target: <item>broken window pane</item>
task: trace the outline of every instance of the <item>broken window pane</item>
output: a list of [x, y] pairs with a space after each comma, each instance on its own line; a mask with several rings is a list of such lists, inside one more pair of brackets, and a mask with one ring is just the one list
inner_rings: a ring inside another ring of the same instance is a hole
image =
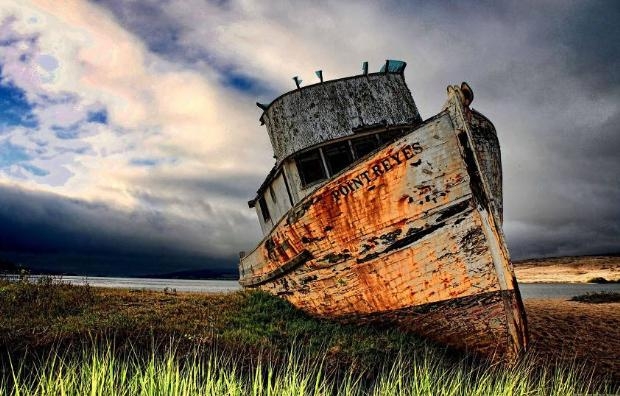
[[342, 142], [334, 144], [330, 145], [323, 148], [323, 152], [329, 170], [329, 174], [333, 175], [343, 169], [354, 161], [349, 147], [348, 142]]
[[373, 151], [377, 148], [379, 144], [377, 139], [374, 134], [370, 135], [351, 140], [354, 153], [356, 158], [360, 158]]
[[319, 151], [316, 149], [296, 156], [296, 160], [297, 166], [302, 183], [304, 186], [326, 178], [326, 174], [323, 165]]
[[379, 133], [378, 135], [382, 145], [386, 143], [391, 142], [395, 140], [403, 135], [403, 131], [401, 130], [389, 130]]
[[270, 220], [270, 214], [263, 194], [261, 196], [258, 200], [258, 204], [260, 208], [263, 218], [265, 222], [269, 220]]

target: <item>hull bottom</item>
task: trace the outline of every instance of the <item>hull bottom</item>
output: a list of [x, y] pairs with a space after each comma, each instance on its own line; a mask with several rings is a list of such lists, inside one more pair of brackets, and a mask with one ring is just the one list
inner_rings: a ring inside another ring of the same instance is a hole
[[418, 334], [436, 342], [463, 351], [463, 345], [469, 345], [469, 352], [478, 356], [489, 358], [493, 361], [512, 361], [516, 354], [512, 347], [511, 336], [507, 330], [510, 318], [507, 314], [507, 307], [517, 303], [517, 296], [515, 290], [489, 292], [465, 297], [457, 298], [391, 311], [360, 315], [337, 316], [336, 320], [347, 323], [370, 323], [396, 327], [404, 331]]

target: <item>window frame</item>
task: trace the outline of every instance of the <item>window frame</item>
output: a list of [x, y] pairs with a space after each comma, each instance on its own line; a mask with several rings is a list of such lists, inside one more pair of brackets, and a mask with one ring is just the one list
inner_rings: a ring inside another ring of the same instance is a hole
[[[305, 188], [309, 186], [328, 179], [330, 177], [328, 171], [322, 151], [320, 147], [298, 153], [300, 154], [295, 155], [295, 162], [302, 187]], [[306, 175], [303, 170], [303, 158], [304, 156], [308, 157], [310, 154], [316, 153], [320, 166], [321, 172], [323, 176], [317, 179], [310, 181], [306, 181]]]
[[[355, 158], [354, 154], [351, 150], [351, 145], [348, 143], [350, 139], [343, 141], [333, 142], [324, 146], [320, 147], [323, 152], [328, 173], [328, 178], [331, 177], [346, 168], [354, 162], [355, 162]], [[326, 152], [327, 149], [334, 149], [339, 147], [337, 146], [346, 147], [345, 151], [348, 155], [348, 163], [339, 169], [334, 171], [332, 168], [332, 164]]]
[[[301, 184], [301, 188], [305, 188], [329, 179], [341, 171], [365, 156], [376, 151], [402, 137], [406, 134], [404, 129], [395, 129], [387, 130], [359, 135], [354, 135], [342, 140], [334, 141], [300, 152], [294, 155], [294, 159]], [[350, 162], [338, 171], [333, 172], [324, 150], [337, 145], [346, 145], [348, 150], [349, 158]], [[324, 177], [308, 182], [302, 170], [302, 158], [314, 152], [318, 154], [321, 164], [321, 171]], [[374, 140], [377, 145], [371, 150], [359, 157], [354, 147], [353, 140], [357, 140], [365, 139]]]

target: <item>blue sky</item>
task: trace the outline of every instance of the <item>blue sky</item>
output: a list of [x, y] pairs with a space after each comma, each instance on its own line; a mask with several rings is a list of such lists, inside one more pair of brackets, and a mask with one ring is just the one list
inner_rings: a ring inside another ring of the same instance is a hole
[[[371, 70], [378, 70], [387, 58], [407, 60], [406, 79], [424, 119], [440, 111], [447, 85], [468, 81], [476, 93], [474, 107], [492, 119], [498, 131], [503, 154], [505, 205], [505, 230], [512, 255], [517, 258], [620, 251], [620, 159], [620, 146], [619, 7], [615, 1], [563, 2], [550, 1], [460, 2], [214, 2], [199, 0], [171, 1], [8, 1], [0, 10], [0, 254], [35, 258], [39, 266], [52, 251], [49, 266], [59, 266], [58, 252], [99, 258], [91, 264], [85, 259], [83, 272], [96, 272], [104, 257], [132, 256], [137, 262], [157, 251], [162, 271], [235, 264], [236, 251], [252, 249], [260, 237], [256, 218], [246, 205], [273, 163], [272, 152], [254, 102], [266, 103], [294, 86], [291, 77], [299, 75], [306, 84], [316, 80], [314, 70], [322, 69], [326, 80], [359, 73], [362, 61], [369, 61]], [[106, 271], [137, 274], [144, 269], [114, 264], [112, 257]]]
[[28, 101], [23, 90], [9, 82], [5, 82], [0, 77], [0, 131], [7, 131], [16, 126], [22, 126], [28, 128], [35, 128], [37, 125], [37, 121], [32, 111], [33, 107]]

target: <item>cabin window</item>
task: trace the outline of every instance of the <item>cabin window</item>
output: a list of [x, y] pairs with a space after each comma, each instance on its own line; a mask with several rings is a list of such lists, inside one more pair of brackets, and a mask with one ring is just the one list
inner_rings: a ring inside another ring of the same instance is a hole
[[323, 152], [329, 170], [330, 176], [335, 174], [346, 167], [353, 162], [353, 160], [349, 145], [347, 141], [344, 142], [336, 143], [323, 148]]
[[402, 130], [393, 130], [389, 131], [385, 131], [381, 133], [378, 134], [380, 141], [382, 145], [393, 141], [400, 137], [403, 133]]
[[319, 150], [315, 149], [299, 155], [296, 158], [297, 167], [303, 186], [307, 185], [326, 178], [326, 174]]
[[375, 134], [366, 136], [354, 139], [351, 141], [354, 153], [356, 158], [360, 158], [373, 151], [379, 147], [379, 143]]
[[277, 198], [274, 190], [272, 186], [270, 184], [269, 189], [270, 195], [273, 202], [275, 203], [277, 202]]
[[265, 199], [264, 195], [260, 195], [262, 196], [258, 199], [258, 203], [264, 221], [266, 222], [266, 221], [270, 220], [270, 215]]

